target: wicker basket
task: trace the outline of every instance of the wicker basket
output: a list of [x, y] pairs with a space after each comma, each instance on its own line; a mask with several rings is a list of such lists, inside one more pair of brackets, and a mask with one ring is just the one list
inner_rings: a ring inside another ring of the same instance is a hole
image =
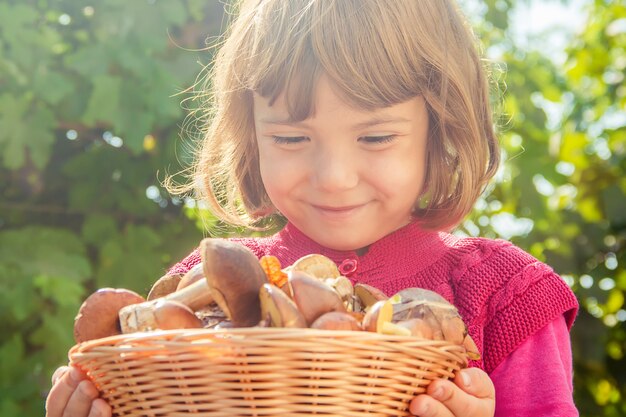
[[72, 348], [69, 354], [71, 363], [85, 370], [111, 406], [115, 416], [177, 416], [188, 415], [213, 417], [258, 416], [305, 416], [316, 415], [350, 417], [365, 416], [408, 416], [408, 404], [415, 395], [424, 392], [429, 382], [437, 378], [449, 378], [468, 363], [464, 348], [444, 341], [433, 341], [401, 336], [390, 336], [367, 332], [272, 328], [245, 328], [222, 330], [184, 330], [162, 331], [116, 336], [83, 343]]

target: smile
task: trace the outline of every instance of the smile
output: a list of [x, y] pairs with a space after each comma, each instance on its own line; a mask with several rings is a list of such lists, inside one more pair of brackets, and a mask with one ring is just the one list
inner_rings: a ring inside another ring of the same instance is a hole
[[324, 216], [332, 218], [340, 218], [347, 217], [353, 215], [356, 211], [365, 206], [365, 204], [356, 204], [358, 205], [340, 206], [332, 206], [312, 205], [313, 208], [319, 213]]

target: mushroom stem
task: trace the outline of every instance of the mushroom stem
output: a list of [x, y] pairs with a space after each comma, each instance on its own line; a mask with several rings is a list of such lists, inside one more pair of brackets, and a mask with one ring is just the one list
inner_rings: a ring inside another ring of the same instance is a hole
[[143, 324], [152, 319], [148, 318], [153, 315], [158, 303], [164, 301], [172, 301], [188, 307], [191, 311], [195, 311], [209, 304], [213, 301], [207, 281], [203, 279], [197, 281], [186, 287], [178, 291], [172, 293], [162, 298], [138, 304], [129, 305], [120, 309], [118, 315], [122, 333], [130, 333], [145, 330], [146, 326]]

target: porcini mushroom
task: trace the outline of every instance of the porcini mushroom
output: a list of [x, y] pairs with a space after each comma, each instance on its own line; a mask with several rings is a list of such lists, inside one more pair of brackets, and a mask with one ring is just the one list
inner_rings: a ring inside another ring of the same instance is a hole
[[238, 243], [222, 239], [205, 238], [200, 245], [200, 251], [202, 259], [204, 275], [209, 285], [211, 293], [215, 301], [224, 312], [235, 327], [250, 327], [256, 325], [261, 320], [261, 313], [259, 291], [263, 284], [268, 283], [268, 279], [257, 258], [250, 249]]
[[199, 280], [204, 279], [204, 268], [202, 262], [200, 262], [189, 269], [182, 277], [176, 288], [178, 291], [194, 283]]
[[383, 333], [383, 330], [385, 323], [391, 323], [393, 315], [393, 306], [390, 300], [380, 300], [370, 306], [363, 319], [362, 324], [364, 330], [372, 332]]
[[359, 331], [363, 330], [360, 322], [355, 317], [350, 314], [345, 312], [331, 311], [320, 316], [311, 324], [310, 328], [315, 329], [342, 331], [340, 330]]
[[393, 306], [394, 310], [393, 319], [393, 323], [399, 323], [406, 320], [421, 319], [420, 327], [425, 324], [432, 328], [431, 338], [434, 340], [445, 340], [455, 344], [462, 344], [467, 334], [467, 328], [455, 306], [450, 303], [440, 295], [433, 291], [421, 288], [408, 288], [399, 292], [393, 297], [396, 301]]
[[331, 288], [322, 281], [303, 272], [290, 270], [288, 274], [288, 284], [290, 288], [293, 299], [298, 308], [303, 315], [308, 325], [310, 325], [320, 316], [325, 313], [332, 311], [338, 311], [345, 312], [347, 311], [339, 295]]
[[149, 331], [158, 329], [163, 330], [194, 328], [202, 328], [202, 322], [194, 313], [190, 308], [179, 302], [165, 299], [157, 299], [153, 305], [147, 304], [142, 304], [145, 309], [145, 314], [130, 315], [126, 317], [133, 318], [141, 317], [142, 321], [138, 323], [126, 324], [127, 327], [131, 327], [137, 331]]
[[125, 306], [144, 302], [144, 298], [132, 291], [125, 289], [102, 288], [90, 295], [82, 304], [75, 319], [74, 326], [74, 338], [77, 343], [100, 338], [116, 335], [121, 333], [120, 324], [118, 318], [118, 311]]
[[304, 317], [297, 307], [294, 301], [288, 297], [282, 289], [272, 284], [266, 283], [260, 289], [259, 294], [261, 309], [261, 317], [268, 320], [271, 327], [300, 328], [306, 328], [307, 324]]
[[128, 305], [121, 308], [117, 314], [122, 332], [126, 334], [139, 331], [152, 326], [154, 312], [153, 311], [156, 307], [156, 302], [163, 300], [173, 301], [184, 305], [193, 311], [195, 311], [210, 304], [213, 300], [207, 281], [203, 279], [199, 280], [188, 286], [182, 289], [169, 294], [163, 298], [136, 304]]
[[156, 281], [149, 292], [147, 298], [148, 301], [154, 300], [165, 296], [177, 290], [178, 285], [181, 280], [182, 276], [179, 274], [169, 274], [163, 276]]
[[387, 295], [380, 290], [370, 285], [362, 283], [356, 283], [354, 286], [354, 294], [360, 305], [361, 310], [367, 310], [371, 306], [378, 301], [384, 300], [388, 299]]
[[354, 303], [355, 299], [353, 286], [351, 282], [347, 277], [343, 276], [339, 276], [334, 278], [327, 278], [323, 280], [325, 284], [332, 288], [340, 297], [349, 311], [354, 311]]
[[339, 277], [341, 274], [335, 262], [323, 255], [319, 254], [310, 254], [300, 258], [289, 267], [288, 272], [304, 272], [318, 279], [335, 278]]

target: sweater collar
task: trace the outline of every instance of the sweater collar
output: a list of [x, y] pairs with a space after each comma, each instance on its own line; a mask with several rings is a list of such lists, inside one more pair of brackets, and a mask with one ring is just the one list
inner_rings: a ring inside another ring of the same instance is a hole
[[418, 221], [414, 221], [371, 244], [366, 253], [360, 256], [354, 251], [341, 251], [327, 248], [312, 240], [291, 223], [288, 223], [280, 233], [281, 240], [285, 246], [293, 248], [301, 248], [302, 252], [299, 256], [312, 253], [317, 253], [327, 256], [339, 265], [347, 261], [357, 261], [359, 274], [374, 269], [383, 268], [387, 269], [391, 265], [396, 264], [400, 265], [410, 263], [413, 271], [425, 268], [433, 263], [442, 256], [454, 237], [449, 234], [426, 230], [422, 229]]

